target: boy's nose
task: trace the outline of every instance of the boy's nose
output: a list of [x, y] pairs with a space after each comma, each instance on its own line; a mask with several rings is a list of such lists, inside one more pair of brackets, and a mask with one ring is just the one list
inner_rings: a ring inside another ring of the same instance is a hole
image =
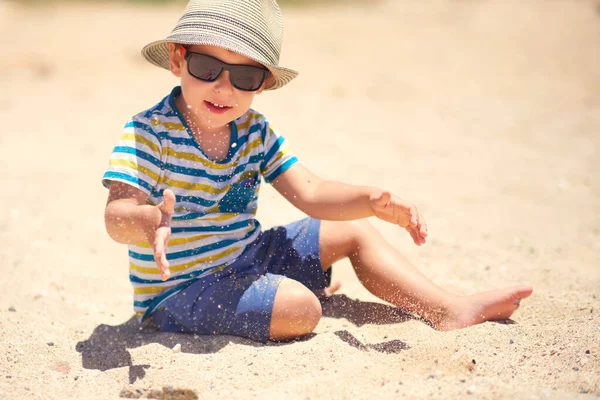
[[229, 71], [223, 71], [216, 81], [214, 83], [213, 89], [216, 93], [230, 95], [233, 93], [233, 87], [231, 83]]

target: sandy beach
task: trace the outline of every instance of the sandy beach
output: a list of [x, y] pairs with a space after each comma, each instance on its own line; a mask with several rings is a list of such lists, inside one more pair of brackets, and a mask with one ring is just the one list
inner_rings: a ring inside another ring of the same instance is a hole
[[[375, 299], [358, 281], [348, 261], [333, 265], [334, 278], [342, 281], [342, 290], [323, 305], [324, 315], [313, 336], [294, 342], [263, 345], [232, 336], [198, 337], [140, 329], [133, 316], [126, 247], [113, 242], [105, 232], [103, 215], [107, 192], [100, 181], [113, 146], [127, 119], [162, 99], [178, 81], [141, 58], [142, 45], [167, 35], [182, 11], [181, 5], [66, 4], [32, 8], [0, 0], [0, 144], [3, 175], [0, 199], [0, 399], [118, 399], [128, 396], [215, 399], [394, 399], [398, 398], [569, 399], [600, 398], [600, 9], [596, 1], [383, 1], [284, 8], [286, 33], [281, 64], [300, 71], [300, 76], [285, 88], [257, 96], [253, 107], [267, 115], [291, 144], [300, 161], [323, 177], [384, 187], [417, 204], [428, 220], [430, 241], [417, 248], [405, 231], [380, 221], [372, 221], [401, 252], [436, 283], [459, 295], [524, 283], [534, 286], [534, 293], [508, 321], [490, 322], [458, 331], [437, 332], [419, 320]], [[264, 227], [287, 223], [303, 216], [270, 187], [263, 184], [258, 216]]]

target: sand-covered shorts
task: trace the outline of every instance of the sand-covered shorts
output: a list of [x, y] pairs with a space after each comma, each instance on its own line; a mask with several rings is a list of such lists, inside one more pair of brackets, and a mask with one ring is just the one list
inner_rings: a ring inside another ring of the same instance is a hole
[[268, 341], [271, 317], [275, 296], [282, 278], [289, 278], [298, 281], [311, 290], [316, 292], [329, 286], [331, 278], [331, 268], [323, 272], [319, 252], [319, 238], [320, 220], [307, 218], [284, 226], [276, 227], [263, 232], [231, 266], [204, 279], [197, 280], [181, 291], [164, 301], [150, 316], [152, 321], [161, 331], [182, 332], [200, 334], [226, 334], [240, 336], [263, 342]]

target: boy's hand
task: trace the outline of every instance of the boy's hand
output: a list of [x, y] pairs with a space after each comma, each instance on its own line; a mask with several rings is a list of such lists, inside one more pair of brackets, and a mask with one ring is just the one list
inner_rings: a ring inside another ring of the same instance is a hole
[[376, 216], [383, 220], [400, 226], [408, 231], [412, 237], [415, 244], [420, 245], [424, 244], [428, 235], [426, 223], [423, 217], [414, 205], [405, 202], [393, 195], [388, 191], [383, 191], [370, 197], [370, 204]]
[[169, 189], [165, 189], [163, 195], [165, 200], [155, 207], [161, 212], [161, 219], [159, 225], [147, 231], [147, 236], [148, 242], [153, 246], [154, 258], [161, 275], [161, 279], [164, 281], [170, 277], [169, 263], [166, 257], [166, 250], [171, 234], [171, 221], [174, 213], [175, 197], [174, 193]]

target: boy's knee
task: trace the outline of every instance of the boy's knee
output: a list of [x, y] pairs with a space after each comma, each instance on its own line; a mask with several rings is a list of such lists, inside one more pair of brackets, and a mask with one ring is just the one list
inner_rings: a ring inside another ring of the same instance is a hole
[[349, 236], [354, 247], [355, 246], [360, 246], [363, 241], [367, 237], [372, 234], [375, 228], [365, 219], [356, 220], [344, 222], [345, 225], [343, 229]]
[[322, 316], [322, 310], [320, 302], [314, 293], [298, 282], [290, 279], [286, 279], [281, 283], [276, 295], [272, 315], [270, 329], [270, 335], [271, 339], [278, 340], [290, 339], [310, 333], [315, 329]]

